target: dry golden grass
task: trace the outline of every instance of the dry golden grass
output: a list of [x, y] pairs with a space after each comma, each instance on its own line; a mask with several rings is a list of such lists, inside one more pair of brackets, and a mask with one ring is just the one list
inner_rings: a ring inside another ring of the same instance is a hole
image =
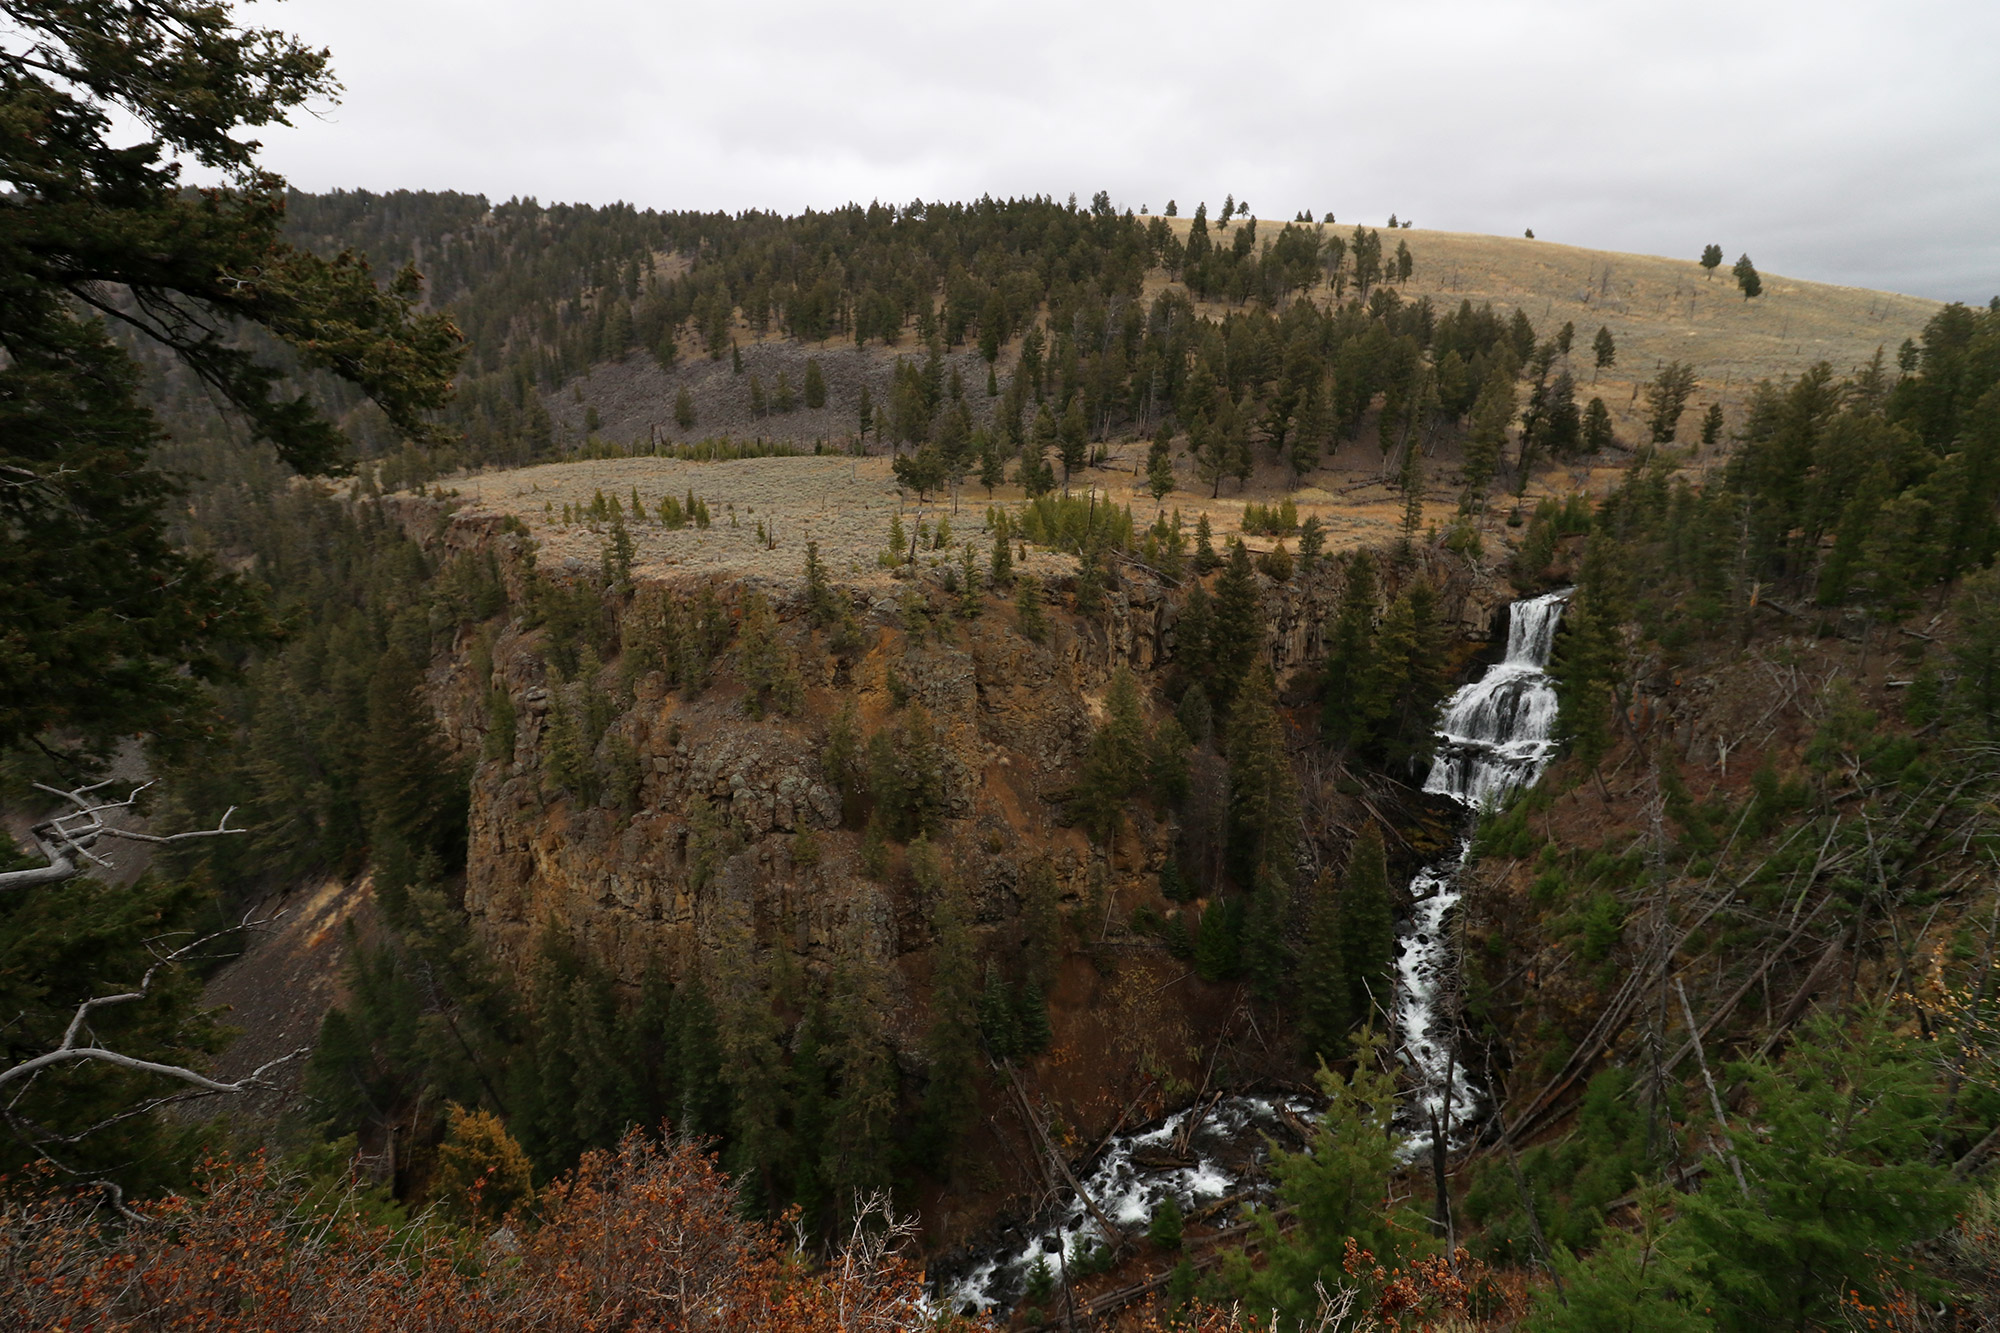
[[[635, 575], [669, 581], [727, 575], [788, 584], [801, 577], [807, 541], [816, 541], [832, 577], [842, 584], [887, 593], [896, 585], [877, 560], [898, 512], [911, 532], [920, 518], [934, 526], [941, 516], [951, 523], [953, 546], [920, 553], [923, 562], [958, 560], [958, 542], [972, 540], [983, 571], [991, 541], [983, 530], [987, 496], [974, 484], [961, 493], [955, 515], [948, 495], [922, 504], [897, 492], [887, 459], [801, 456], [700, 463], [647, 457], [558, 463], [465, 477], [449, 484], [462, 501], [459, 513], [466, 517], [513, 515], [526, 522], [538, 543], [544, 568], [597, 569], [606, 538], [604, 525], [560, 521], [565, 507], [588, 507], [600, 489], [629, 509], [634, 488], [650, 514], [669, 493], [682, 498], [690, 488], [711, 507], [712, 527], [669, 529], [653, 521], [627, 524], [636, 546]], [[1317, 513], [1327, 527], [1329, 552], [1376, 544], [1396, 536], [1402, 503], [1378, 491], [1352, 497], [1309, 486], [1293, 493], [1303, 518]], [[1180, 508], [1190, 533], [1201, 512], [1208, 511], [1217, 542], [1238, 532], [1244, 503], [1278, 490], [1268, 485], [1216, 499], [1181, 491], [1165, 497], [1165, 509]], [[1131, 507], [1138, 524], [1151, 523], [1156, 505], [1131, 474], [1092, 468], [1073, 487]], [[1075, 572], [1072, 558], [1031, 550], [1026, 568], [1047, 575]], [[1017, 507], [1024, 498], [1019, 486], [1000, 486], [991, 501]], [[1451, 505], [1436, 498], [1426, 513], [1441, 520]], [[1269, 539], [1250, 538], [1253, 550], [1273, 546]]]
[[[1730, 272], [1731, 255], [1711, 279], [1694, 259], [1703, 241], [1690, 245], [1687, 259], [1603, 251], [1539, 240], [1411, 229], [1384, 235], [1384, 249], [1392, 255], [1398, 238], [1408, 243], [1414, 260], [1413, 278], [1399, 290], [1406, 300], [1426, 296], [1442, 311], [1469, 299], [1475, 306], [1490, 300], [1504, 316], [1523, 308], [1544, 339], [1571, 321], [1576, 329], [1571, 364], [1584, 396], [1601, 396], [1618, 421], [1624, 439], [1636, 435], [1643, 404], [1637, 401], [1640, 388], [1666, 361], [1678, 360], [1697, 367], [1699, 386], [1682, 426], [1683, 437], [1693, 432], [1705, 405], [1720, 400], [1733, 430], [1752, 385], [1762, 379], [1782, 381], [1824, 359], [1840, 374], [1865, 365], [1879, 347], [1892, 364], [1902, 339], [1916, 336], [1940, 304], [1928, 299], [1789, 278], [1760, 270], [1764, 294], [1745, 302]], [[1591, 341], [1600, 326], [1610, 328], [1618, 349], [1617, 363], [1594, 381]], [[1259, 219], [1259, 238], [1275, 237], [1285, 222]], [[1354, 230], [1351, 221], [1322, 229], [1346, 237]], [[1224, 244], [1233, 227], [1210, 229]], [[1192, 220], [1171, 220], [1183, 237]]]

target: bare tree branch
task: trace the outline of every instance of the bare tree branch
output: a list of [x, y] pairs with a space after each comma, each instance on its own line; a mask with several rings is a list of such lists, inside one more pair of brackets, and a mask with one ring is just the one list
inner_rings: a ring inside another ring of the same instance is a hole
[[[191, 1091], [146, 1102], [143, 1110], [190, 1097], [248, 1092], [272, 1087], [268, 1074], [307, 1053], [311, 1047], [302, 1047], [268, 1061], [233, 1082], [217, 1080], [184, 1066], [133, 1056], [99, 1044], [91, 1027], [92, 1016], [102, 1010], [147, 999], [160, 973], [196, 956], [205, 946], [226, 935], [261, 928], [278, 919], [274, 916], [255, 920], [247, 917], [236, 925], [198, 937], [161, 955], [130, 990], [80, 1001], [57, 1047], [0, 1070], [0, 1089], [12, 1084], [21, 1085], [1, 1111], [9, 1120], [21, 1120], [13, 1109], [36, 1076], [49, 1069], [81, 1062], [94, 1062], [171, 1079], [190, 1085]], [[138, 1112], [129, 1109], [84, 1130], [61, 1136], [62, 1141], [72, 1142]]]
[[86, 873], [83, 863], [106, 869], [113, 868], [113, 862], [93, 850], [102, 838], [152, 844], [169, 844], [193, 839], [244, 833], [249, 830], [228, 827], [228, 820], [237, 807], [230, 807], [214, 829], [197, 830], [168, 835], [157, 835], [118, 827], [106, 821], [110, 812], [132, 809], [150, 782], [134, 787], [124, 799], [96, 802], [88, 798], [112, 783], [108, 781], [64, 791], [39, 783], [33, 784], [40, 790], [65, 800], [76, 808], [35, 825], [30, 831], [38, 852], [49, 863], [42, 867], [0, 872], [0, 890], [25, 888], [60, 882]]

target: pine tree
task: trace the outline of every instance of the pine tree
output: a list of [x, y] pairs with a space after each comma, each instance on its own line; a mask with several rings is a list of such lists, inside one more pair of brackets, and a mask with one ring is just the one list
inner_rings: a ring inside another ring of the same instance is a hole
[[754, 590], [746, 595], [743, 612], [739, 671], [745, 686], [744, 710], [752, 718], [761, 718], [768, 706], [787, 716], [796, 713], [803, 703], [803, 688], [793, 650], [779, 638], [776, 619], [765, 595]]
[[1219, 495], [1220, 482], [1233, 474], [1235, 462], [1230, 442], [1226, 435], [1205, 419], [1197, 416], [1189, 423], [1189, 451], [1193, 454], [1195, 475], [1202, 482], [1211, 485], [1211, 499]]
[[1464, 484], [1459, 507], [1461, 513], [1470, 515], [1484, 512], [1487, 494], [1505, 448], [1508, 425], [1513, 416], [1516, 402], [1513, 380], [1497, 371], [1483, 386], [1474, 408], [1464, 450], [1463, 476]]
[[1147, 761], [1148, 779], [1154, 799], [1165, 808], [1177, 808], [1188, 798], [1191, 780], [1189, 752], [1192, 742], [1177, 716], [1168, 716], [1156, 727], [1148, 747]]
[[1422, 526], [1425, 482], [1424, 469], [1417, 441], [1413, 439], [1406, 447], [1404, 459], [1398, 480], [1404, 495], [1404, 508], [1400, 526], [1402, 544], [1406, 553], [1410, 550]]
[[985, 969], [984, 982], [977, 1001], [978, 1032], [991, 1056], [1004, 1062], [1012, 1061], [1022, 1053], [1023, 1039], [1020, 1024], [1020, 1013], [1012, 987], [1008, 985], [995, 960], [988, 958]]
[[674, 421], [684, 431], [691, 430], [697, 421], [695, 403], [691, 390], [684, 386], [676, 394], [674, 406]]
[[803, 388], [804, 401], [807, 408], [816, 410], [824, 407], [826, 400], [826, 384], [818, 358], [809, 358], [806, 367]]
[[1445, 670], [1448, 636], [1438, 614], [1436, 591], [1425, 578], [1413, 579], [1390, 605], [1381, 622], [1375, 644], [1373, 669], [1362, 687], [1360, 704], [1370, 722], [1369, 752], [1384, 766], [1399, 771], [1413, 771], [1431, 756], [1435, 738], [1433, 729], [1437, 706], [1448, 691]]
[[1370, 1034], [1356, 1044], [1353, 1073], [1345, 1078], [1323, 1067], [1315, 1079], [1328, 1104], [1312, 1128], [1312, 1136], [1300, 1153], [1274, 1149], [1270, 1157], [1281, 1203], [1291, 1210], [1292, 1228], [1285, 1231], [1275, 1210], [1259, 1210], [1254, 1222], [1261, 1267], [1238, 1258], [1225, 1265], [1224, 1278], [1247, 1309], [1276, 1312], [1275, 1326], [1287, 1328], [1313, 1327], [1318, 1320], [1326, 1275], [1341, 1272], [1354, 1248], [1371, 1255], [1384, 1267], [1408, 1269], [1425, 1222], [1407, 1209], [1384, 1207], [1384, 1182], [1398, 1169], [1398, 1137], [1392, 1129], [1396, 1106], [1394, 1061], [1383, 1057], [1381, 1037]]
[[1365, 827], [1352, 848], [1339, 891], [1337, 930], [1343, 971], [1348, 982], [1348, 1016], [1366, 1021], [1389, 1006], [1395, 955], [1394, 923], [1385, 849], [1379, 828], [1371, 822]]
[[1080, 395], [1072, 396], [1063, 414], [1059, 428], [1060, 451], [1064, 469], [1065, 487], [1073, 474], [1082, 470], [1087, 461], [1088, 427]]
[[636, 552], [635, 545], [626, 526], [621, 512], [614, 512], [611, 519], [610, 531], [601, 551], [600, 564], [601, 576], [606, 587], [614, 596], [621, 598], [629, 596], [632, 590], [631, 572]]
[[977, 1045], [981, 1027], [980, 1001], [972, 927], [972, 908], [958, 875], [942, 874], [930, 894], [929, 913], [933, 938], [929, 1027], [924, 1040], [929, 1059], [918, 1160], [948, 1165], [977, 1108]]
[[674, 1123], [681, 1132], [694, 1136], [722, 1137], [730, 1128], [730, 1089], [722, 1073], [721, 1037], [715, 1010], [699, 975], [689, 976], [674, 988], [668, 1007], [669, 1046], [675, 1072], [678, 1101], [674, 1111]]
[[1003, 527], [995, 526], [989, 572], [991, 581], [998, 588], [1005, 589], [1013, 583], [1013, 553], [1009, 535]]
[[1740, 1161], [1747, 1190], [1727, 1171], [1711, 1171], [1699, 1192], [1676, 1200], [1683, 1249], [1713, 1293], [1716, 1325], [1726, 1331], [1830, 1327], [1841, 1321], [1843, 1310], [1875, 1308], [1928, 1294], [1932, 1283], [1911, 1264], [1884, 1265], [1884, 1256], [1905, 1255], [1946, 1226], [1965, 1191], [1934, 1151], [1942, 1096], [1924, 1040], [1899, 1034], [1880, 1012], [1864, 1008], [1855, 1016], [1824, 1015], [1809, 1021], [1782, 1065], [1757, 1060], [1743, 1071], [1754, 1116], [1738, 1120], [1727, 1132], [1732, 1156]]
[[843, 1222], [849, 1221], [872, 1193], [890, 1186], [894, 1119], [898, 1093], [896, 1064], [884, 1024], [888, 1004], [880, 986], [881, 967], [863, 956], [859, 941], [848, 942], [830, 980], [827, 1013], [829, 1031], [828, 1062], [835, 1072], [836, 1094], [829, 1109], [827, 1131], [820, 1149], [821, 1175]]
[[1053, 1039], [1053, 1030], [1043, 985], [1032, 975], [1022, 983], [1016, 996], [1015, 1016], [1021, 1054], [1031, 1056], [1046, 1052]]
[[1121, 825], [1124, 803], [1145, 783], [1147, 772], [1146, 735], [1136, 683], [1129, 670], [1121, 666], [1114, 674], [1105, 699], [1105, 717], [1086, 748], [1073, 800], [1081, 822], [1100, 843], [1111, 843]]
[[1704, 415], [1701, 430], [1701, 441], [1703, 445], [1713, 445], [1719, 441], [1724, 427], [1724, 414], [1720, 402], [1711, 404]]
[[1205, 509], [1198, 518], [1193, 563], [1196, 575], [1205, 575], [1218, 567], [1221, 562], [1214, 549], [1212, 531], [1208, 514]]
[[[1213, 601], [1204, 585], [1196, 581], [1189, 590], [1174, 628], [1175, 634], [1174, 661], [1181, 674], [1194, 690], [1201, 693], [1204, 711], [1213, 705], [1206, 686], [1214, 674], [1215, 623]], [[1206, 737], [1190, 729], [1190, 735], [1196, 737], [1198, 743], [1205, 742]]]
[[1610, 413], [1601, 398], [1593, 396], [1585, 411], [1581, 436], [1584, 453], [1596, 454], [1611, 446], [1615, 440]]
[[1201, 915], [1196, 944], [1195, 966], [1197, 973], [1203, 980], [1212, 982], [1233, 979], [1241, 973], [1242, 904], [1239, 898], [1222, 898], [1212, 902]]
[[1229, 768], [1229, 844], [1232, 869], [1243, 884], [1254, 884], [1267, 873], [1282, 880], [1290, 874], [1297, 808], [1296, 788], [1275, 703], [1275, 685], [1269, 665], [1259, 662], [1249, 673], [1231, 714]]
[[862, 386], [858, 402], [858, 436], [864, 443], [869, 433], [875, 426], [875, 415], [870, 388], [865, 382]]
[[1609, 542], [1593, 541], [1586, 547], [1575, 593], [1564, 611], [1564, 632], [1557, 641], [1551, 673], [1556, 680], [1558, 701], [1557, 731], [1588, 770], [1595, 771], [1609, 748], [1609, 718], [1626, 674], [1622, 580]]
[[1616, 346], [1614, 338], [1607, 326], [1601, 326], [1593, 340], [1595, 373], [1616, 364]]
[[1328, 637], [1326, 662], [1322, 680], [1322, 726], [1329, 744], [1352, 747], [1366, 734], [1370, 720], [1363, 702], [1363, 690], [1374, 678], [1375, 647], [1378, 591], [1373, 560], [1365, 549], [1346, 557], [1346, 576], [1339, 605]]
[[727, 935], [712, 991], [717, 1010], [719, 1072], [730, 1093], [730, 1142], [727, 1160], [750, 1200], [760, 1199], [765, 1210], [776, 1212], [784, 1204], [797, 1146], [786, 1113], [792, 1103], [792, 1077], [784, 1056], [785, 1030], [774, 1009], [769, 989], [769, 968], [758, 964], [746, 925]]
[[1229, 716], [1233, 700], [1250, 675], [1252, 663], [1258, 660], [1264, 646], [1265, 628], [1261, 594], [1246, 545], [1239, 540], [1232, 544], [1230, 555], [1216, 584], [1214, 628], [1210, 643], [1211, 663], [1206, 685], [1210, 700], [1220, 715]]
[[1524, 310], [1516, 307], [1508, 327], [1508, 338], [1520, 362], [1527, 362], [1535, 353], [1538, 341], [1532, 323]]
[[1353, 1025], [1352, 988], [1346, 971], [1347, 953], [1341, 930], [1340, 895], [1332, 874], [1322, 874], [1313, 888], [1304, 952], [1299, 971], [1300, 1028], [1308, 1055], [1324, 1061], [1337, 1060], [1345, 1054], [1347, 1035]]
[[1652, 441], [1656, 444], [1670, 443], [1675, 439], [1679, 419], [1696, 384], [1696, 369], [1677, 360], [1666, 364], [1645, 389]]
[[948, 757], [942, 736], [926, 707], [913, 701], [902, 713], [896, 724], [872, 735], [868, 744], [869, 788], [875, 800], [874, 816], [889, 836], [905, 841], [940, 830], [949, 805]]
[[1746, 301], [1761, 295], [1762, 287], [1761, 278], [1747, 253], [1739, 257], [1732, 270]]
[[1723, 250], [1719, 244], [1709, 243], [1704, 249], [1700, 258], [1700, 264], [1708, 278], [1712, 279], [1713, 271], [1723, 262]]
[[1171, 455], [1172, 428], [1164, 420], [1155, 435], [1148, 452], [1147, 475], [1148, 488], [1157, 502], [1176, 487]]
[[1016, 597], [1017, 625], [1022, 635], [1030, 641], [1037, 644], [1044, 642], [1048, 633], [1048, 624], [1043, 612], [1040, 579], [1032, 575], [1026, 575], [1016, 580]]
[[450, 761], [441, 730], [424, 696], [422, 671], [400, 649], [390, 648], [379, 660], [367, 687], [367, 743], [360, 778], [360, 796], [367, 812], [376, 870], [377, 892], [393, 920], [404, 892], [428, 857], [447, 870], [463, 864], [468, 799], [464, 777]]
[[988, 437], [980, 451], [979, 480], [990, 498], [996, 488], [1004, 482], [1004, 462], [997, 441]]

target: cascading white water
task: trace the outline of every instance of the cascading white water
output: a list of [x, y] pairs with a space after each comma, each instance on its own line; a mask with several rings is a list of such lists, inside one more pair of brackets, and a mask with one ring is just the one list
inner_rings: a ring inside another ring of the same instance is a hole
[[[1476, 811], [1538, 780], [1556, 750], [1553, 733], [1558, 706], [1552, 681], [1545, 671], [1569, 589], [1515, 603], [1510, 610], [1507, 656], [1453, 695], [1441, 710], [1436, 757], [1423, 790], [1448, 797]], [[1405, 1119], [1422, 1135], [1434, 1121], [1449, 1132], [1476, 1111], [1482, 1092], [1456, 1061], [1449, 1037], [1449, 1018], [1440, 1003], [1454, 981], [1446, 934], [1446, 920], [1460, 899], [1459, 874], [1471, 844], [1462, 842], [1456, 855], [1422, 868], [1411, 882], [1414, 910], [1399, 939], [1396, 1015], [1402, 1058], [1416, 1076], [1418, 1098]]]
[[1476, 808], [1496, 803], [1514, 790], [1535, 783], [1556, 749], [1552, 737], [1557, 705], [1553, 684], [1545, 672], [1559, 620], [1570, 593], [1563, 591], [1516, 603], [1510, 611], [1507, 652], [1504, 660], [1488, 668], [1479, 680], [1460, 689], [1445, 705], [1437, 731], [1440, 743], [1424, 791], [1444, 795]]
[[[1148, 1129], [1115, 1135], [1081, 1181], [1100, 1211], [1130, 1236], [1143, 1233], [1157, 1204], [1170, 1196], [1184, 1212], [1243, 1191], [1246, 1180], [1259, 1181], [1270, 1137], [1285, 1134], [1284, 1117], [1310, 1116], [1314, 1105], [1307, 1098], [1235, 1095], [1207, 1104], [1198, 1127], [1186, 1136], [1184, 1157], [1171, 1151], [1194, 1108], [1179, 1110]], [[952, 1273], [934, 1275], [933, 1294], [938, 1311], [1006, 1314], [1023, 1296], [1030, 1271], [1039, 1259], [1059, 1274], [1063, 1255], [1106, 1240], [1083, 1201], [1070, 1196], [1054, 1204], [1034, 1225], [1009, 1231], [983, 1252]], [[1269, 1194], [1268, 1180], [1251, 1187], [1249, 1196], [1260, 1200]]]

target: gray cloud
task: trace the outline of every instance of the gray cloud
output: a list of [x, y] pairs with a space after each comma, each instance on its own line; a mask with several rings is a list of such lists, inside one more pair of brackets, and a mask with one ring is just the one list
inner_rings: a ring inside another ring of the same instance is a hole
[[1406, 4], [854, 3], [838, 6], [747, 0], [731, 5], [528, 4], [520, 0], [296, 0], [250, 13], [333, 48], [344, 103], [267, 137], [267, 160], [303, 188], [439, 188], [670, 208], [794, 210], [849, 201], [1109, 191], [1123, 206], [1244, 196], [1263, 217], [1288, 218], [1301, 208], [1379, 223], [1392, 209], [1422, 226], [1540, 236], [1588, 246], [1694, 256], [1710, 240], [1774, 273], [1979, 302], [2000, 291], [1999, 7], [1979, 0], [1578, 3], [1574, 0], [1419, 0]]

